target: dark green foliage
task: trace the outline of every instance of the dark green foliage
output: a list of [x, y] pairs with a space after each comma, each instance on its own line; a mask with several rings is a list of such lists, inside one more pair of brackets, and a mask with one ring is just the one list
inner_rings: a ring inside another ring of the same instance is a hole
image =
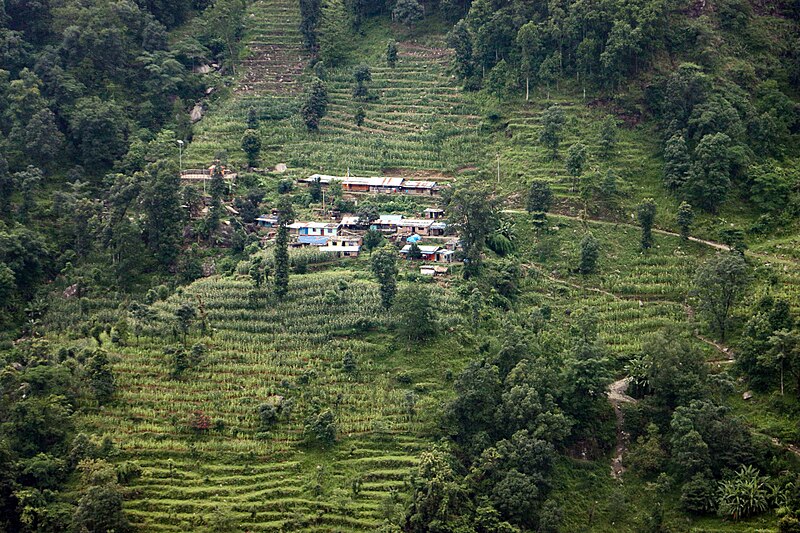
[[577, 142], [568, 149], [567, 157], [565, 161], [565, 166], [568, 173], [574, 180], [580, 177], [583, 172], [587, 156], [587, 148], [583, 143]]
[[396, 41], [391, 40], [387, 42], [386, 51], [386, 62], [388, 66], [393, 68], [396, 66], [398, 57], [398, 47]]
[[87, 531], [91, 533], [97, 533], [113, 531], [117, 533], [125, 533], [133, 530], [122, 509], [123, 499], [116, 484], [109, 483], [90, 487], [85, 491], [80, 500], [72, 520], [72, 527], [74, 531]]
[[652, 234], [652, 228], [654, 223], [656, 212], [656, 206], [654, 200], [651, 198], [647, 198], [637, 207], [637, 218], [642, 230], [641, 243], [641, 249], [646, 250], [652, 247], [653, 243]]
[[122, 156], [127, 149], [128, 121], [122, 109], [113, 101], [104, 101], [97, 97], [83, 98], [77, 102], [70, 118], [70, 131], [75, 144], [81, 155], [81, 161], [84, 166], [93, 170], [107, 168], [118, 158]]
[[392, 18], [408, 26], [412, 25], [416, 22], [422, 19], [424, 13], [423, 8], [417, 0], [397, 0], [396, 4], [392, 11]]
[[358, 106], [354, 115], [354, 121], [357, 126], [360, 127], [362, 126], [366, 117], [366, 113], [363, 106]]
[[676, 134], [667, 141], [664, 151], [664, 183], [666, 187], [672, 190], [679, 190], [686, 184], [689, 178], [691, 166], [691, 161], [685, 140], [683, 134]]
[[422, 259], [422, 253], [417, 243], [413, 242], [410, 246], [408, 254], [408, 259], [413, 260], [418, 260]]
[[617, 142], [617, 124], [615, 118], [612, 116], [608, 116], [602, 123], [601, 128], [599, 146], [601, 157], [608, 158], [611, 156]]
[[319, 122], [326, 114], [328, 102], [327, 88], [322, 80], [315, 78], [312, 82], [300, 111], [305, 124], [309, 131], [317, 131], [319, 127]]
[[691, 205], [686, 202], [682, 202], [679, 207], [677, 218], [677, 223], [680, 229], [680, 236], [683, 241], [689, 240], [688, 239], [694, 218], [694, 213]]
[[197, 310], [195, 306], [187, 302], [183, 302], [174, 313], [177, 323], [179, 329], [183, 335], [184, 344], [186, 343], [186, 339], [192, 325], [197, 317]]
[[541, 116], [541, 129], [539, 135], [539, 142], [551, 151], [551, 156], [554, 160], [558, 158], [558, 151], [562, 137], [562, 132], [565, 122], [565, 115], [563, 109], [556, 104], [546, 109]]
[[377, 248], [383, 243], [384, 239], [383, 235], [380, 231], [371, 229], [367, 231], [364, 235], [363, 240], [363, 244], [364, 248], [370, 252]]
[[707, 478], [702, 474], [698, 474], [682, 485], [681, 489], [680, 504], [683, 509], [691, 513], [698, 514], [707, 514], [715, 512], [717, 507], [717, 495], [718, 491], [716, 482], [712, 479]]
[[708, 211], [716, 212], [722, 202], [726, 199], [731, 186], [731, 175], [732, 167], [737, 156], [734, 151], [730, 137], [724, 133], [717, 133], [703, 136], [695, 149], [695, 160], [692, 166], [686, 186], [687, 195], [694, 205], [699, 206]]
[[247, 129], [242, 137], [241, 146], [242, 150], [247, 154], [248, 162], [248, 166], [255, 167], [258, 163], [261, 147], [261, 140], [258, 132], [252, 129]]
[[181, 207], [180, 188], [180, 181], [177, 170], [172, 164], [153, 164], [140, 177], [144, 182], [140, 196], [140, 200], [146, 220], [145, 233], [145, 241], [157, 260], [165, 267], [173, 264], [179, 253], [179, 247], [182, 240], [182, 225], [183, 215]]
[[398, 318], [397, 327], [399, 334], [406, 338], [417, 341], [427, 338], [434, 334], [436, 330], [435, 316], [429, 291], [419, 285], [412, 285], [401, 290], [392, 304], [392, 309]]
[[500, 60], [491, 70], [486, 77], [485, 82], [485, 86], [487, 91], [502, 101], [507, 96], [508, 96], [517, 85], [516, 78], [514, 74], [508, 65], [504, 60]]
[[94, 395], [100, 404], [105, 403], [112, 399], [116, 389], [114, 374], [105, 351], [97, 349], [87, 363], [87, 372]]
[[392, 245], [386, 244], [371, 256], [371, 270], [380, 285], [380, 291], [382, 304], [384, 308], [388, 309], [392, 307], [397, 290], [397, 278], [398, 270], [396, 262], [397, 251]]
[[584, 275], [595, 273], [597, 265], [597, 261], [599, 256], [599, 243], [591, 233], [587, 233], [580, 242], [580, 255], [579, 272]]
[[366, 64], [360, 64], [353, 70], [353, 78], [355, 82], [352, 93], [354, 98], [364, 100], [368, 98], [368, 89], [367, 82], [372, 81], [371, 68]]
[[454, 68], [457, 75], [463, 79], [469, 79], [473, 74], [473, 51], [471, 38], [465, 21], [460, 20], [453, 28], [448, 36], [448, 44], [455, 50], [454, 64]]
[[541, 180], [535, 180], [531, 182], [529, 190], [527, 206], [528, 212], [533, 214], [538, 213], [546, 213], [551, 207], [553, 199], [553, 194], [548, 182]]
[[499, 218], [497, 200], [491, 196], [489, 192], [476, 183], [467, 183], [455, 188], [447, 199], [446, 204], [450, 224], [457, 230], [461, 238], [463, 249], [462, 255], [465, 263], [463, 276], [468, 277], [479, 274], [482, 263], [482, 252], [487, 239], [499, 225]]
[[318, 39], [318, 28], [321, 20], [322, 12], [321, 7], [322, 3], [321, 0], [300, 0], [300, 7], [301, 19], [300, 30], [303, 36], [306, 49], [312, 52], [316, 52], [319, 46]]
[[246, 124], [247, 122], [247, 130], [258, 130], [259, 126], [259, 121], [257, 113], [254, 107], [250, 107], [248, 110], [247, 119]]
[[313, 202], [321, 202], [322, 198], [322, 191], [321, 184], [319, 179], [314, 179], [311, 183], [309, 187], [309, 193]]
[[654, 477], [663, 471], [666, 461], [667, 455], [663, 448], [659, 430], [656, 425], [651, 423], [646, 428], [647, 434], [639, 436], [634, 447], [629, 452], [624, 461], [640, 475], [644, 477]]
[[694, 285], [694, 292], [699, 300], [698, 310], [706, 317], [712, 330], [724, 340], [728, 334], [731, 324], [731, 314], [735, 307], [743, 296], [749, 280], [749, 275], [746, 263], [741, 254], [733, 252], [719, 254], [703, 263], [699, 268], [695, 276]]
[[288, 293], [289, 277], [288, 234], [288, 225], [292, 223], [294, 219], [294, 211], [292, 207], [290, 196], [282, 196], [280, 202], [278, 209], [278, 221], [279, 227], [275, 242], [274, 261], [275, 265], [274, 288], [275, 295], [280, 299], [284, 297]]
[[309, 442], [314, 442], [323, 448], [327, 448], [333, 446], [336, 440], [337, 429], [334, 416], [330, 409], [323, 409], [318, 412], [310, 414], [306, 419], [304, 425], [304, 433]]

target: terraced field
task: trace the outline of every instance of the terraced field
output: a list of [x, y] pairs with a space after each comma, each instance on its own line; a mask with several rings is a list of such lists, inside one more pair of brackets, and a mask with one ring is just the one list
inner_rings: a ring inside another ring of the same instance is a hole
[[[426, 419], [415, 414], [435, 405], [430, 381], [441, 379], [436, 368], [416, 386], [408, 380], [398, 381], [391, 351], [361, 335], [352, 339], [353, 332], [388, 322], [387, 314], [381, 310], [376, 285], [355, 273], [326, 272], [293, 277], [288, 300], [278, 303], [268, 296], [254, 307], [248, 304], [251, 281], [232, 278], [208, 278], [191, 285], [181, 294], [157, 305], [158, 321], [174, 321], [174, 310], [183, 302], [202, 302], [214, 331], [213, 336], [192, 335], [189, 344], [200, 342], [209, 347], [201, 362], [180, 380], [172, 379], [170, 358], [163, 353], [165, 339], [147, 336], [113, 353], [119, 389], [117, 402], [86, 418], [88, 426], [115, 438], [123, 457], [138, 460], [144, 474], [129, 486], [125, 505], [133, 521], [145, 531], [189, 531], [210, 523], [214, 514], [226, 514], [248, 531], [313, 530], [359, 531], [374, 528], [383, 520], [422, 448], [430, 444], [425, 438]], [[339, 439], [332, 451], [304, 445], [304, 420], [317, 411], [317, 404], [333, 410]], [[258, 432], [258, 406], [278, 395], [294, 405], [289, 416], [265, 435]], [[442, 315], [452, 314], [459, 302], [441, 289], [436, 299]], [[199, 410], [210, 418], [211, 429], [193, 432], [186, 424]], [[345, 352], [355, 355], [358, 370], [349, 373], [341, 367]]]
[[[395, 30], [386, 22], [372, 21], [367, 26], [366, 49], [360, 50], [368, 59], [372, 74], [368, 98], [363, 101], [352, 98], [353, 64], [329, 70], [326, 81], [330, 101], [327, 116], [323, 118], [318, 133], [307, 132], [297, 112], [302, 101], [300, 82], [309, 76], [302, 74], [301, 36], [296, 28], [300, 15], [292, 14], [287, 0], [261, 0], [251, 5], [248, 15], [246, 40], [251, 51], [231, 98], [212, 104], [206, 117], [197, 124], [194, 138], [186, 153], [187, 165], [201, 165], [212, 159], [217, 152], [225, 149], [232, 164], [242, 165], [245, 159], [239, 145], [245, 128], [248, 109], [253, 106], [261, 120], [260, 131], [263, 147], [260, 167], [270, 169], [280, 162], [289, 165], [291, 176], [314, 172], [378, 175], [400, 170], [455, 173], [459, 169], [474, 167], [482, 161], [482, 145], [478, 138], [479, 112], [449, 74], [451, 51], [445, 47], [444, 36], [427, 37], [424, 42], [400, 41], [397, 66], [387, 67], [383, 53], [387, 39]], [[364, 107], [366, 118], [362, 127], [356, 126], [354, 116], [358, 107]], [[270, 17], [273, 11], [280, 14], [277, 22]]]

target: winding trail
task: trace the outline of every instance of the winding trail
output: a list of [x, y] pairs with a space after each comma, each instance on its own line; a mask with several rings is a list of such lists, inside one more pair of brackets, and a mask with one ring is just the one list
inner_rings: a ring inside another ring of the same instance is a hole
[[624, 431], [624, 415], [622, 408], [622, 403], [636, 403], [637, 400], [625, 394], [632, 378], [626, 377], [611, 383], [607, 390], [607, 396], [614, 410], [616, 418], [616, 441], [614, 457], [611, 463], [611, 476], [615, 479], [619, 480], [626, 469], [623, 464], [622, 459], [627, 450], [629, 442], [629, 437], [628, 433]]
[[[559, 213], [547, 213], [548, 217], [572, 220], [584, 223], [589, 223], [605, 225], [609, 225], [617, 227], [621, 226], [634, 229], [639, 230], [640, 226], [628, 222], [616, 221], [610, 221], [602, 219], [592, 218], [587, 218]], [[752, 257], [756, 257], [769, 262], [795, 266], [800, 266], [800, 261], [781, 257], [773, 254], [748, 250], [747, 255]], [[715, 241], [689, 236], [689, 241], [704, 245], [717, 250], [726, 251], [732, 250], [728, 245]], [[657, 228], [653, 228], [652, 232], [658, 234], [676, 237], [680, 237], [679, 233], [667, 230]], [[518, 214], [527, 214], [527, 211], [522, 209], [502, 209], [501, 213]]]

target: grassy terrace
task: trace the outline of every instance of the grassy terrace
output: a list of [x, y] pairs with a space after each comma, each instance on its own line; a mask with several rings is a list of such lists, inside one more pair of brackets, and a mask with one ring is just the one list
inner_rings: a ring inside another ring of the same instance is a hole
[[[295, 81], [302, 56], [296, 52], [245, 60], [237, 87], [254, 87], [250, 90], [235, 89], [233, 98], [217, 101], [196, 128], [195, 137], [185, 156], [188, 165], [203, 164], [224, 148], [233, 164], [242, 164], [245, 159], [240, 147], [248, 109], [254, 107], [262, 120], [260, 127], [263, 145], [261, 167], [269, 169], [282, 162], [289, 166], [291, 176], [320, 171], [334, 173], [379, 174], [396, 170], [451, 172], [480, 163], [480, 145], [478, 135], [479, 113], [448, 72], [450, 57], [442, 36], [409, 34], [405, 34], [385, 21], [370, 21], [360, 39], [359, 53], [372, 70], [369, 101], [355, 101], [352, 96], [352, 64], [329, 70], [326, 80], [330, 102], [327, 116], [322, 120], [319, 133], [308, 133], [296, 113], [303, 96], [297, 96], [296, 83], [287, 91], [269, 83], [256, 84], [251, 81], [263, 76], [279, 77], [282, 71]], [[286, 10], [286, 0], [262, 0], [251, 5], [247, 33], [251, 55], [258, 55], [271, 42], [301, 42], [294, 22], [283, 24], [257, 22], [270, 17], [271, 10], [278, 9], [287, 20], [294, 20]], [[400, 43], [399, 59], [396, 68], [386, 66], [384, 52], [387, 36], [393, 34]], [[355, 126], [354, 115], [359, 105], [365, 108], [366, 120], [361, 128]]]
[[[85, 419], [88, 426], [114, 437], [124, 456], [138, 460], [145, 474], [130, 486], [126, 506], [133, 520], [146, 531], [187, 531], [205, 524], [218, 509], [226, 511], [250, 531], [274, 531], [296, 527], [359, 531], [373, 528], [391, 513], [392, 491], [400, 491], [419, 450], [427, 446], [432, 414], [442, 398], [446, 366], [431, 367], [424, 362], [437, 350], [450, 354], [445, 363], [461, 368], [461, 350], [456, 346], [428, 346], [420, 352], [407, 352], [382, 335], [353, 335], [364, 317], [375, 326], [386, 325], [386, 315], [380, 308], [376, 285], [357, 273], [331, 271], [293, 278], [288, 300], [278, 303], [265, 299], [254, 308], [248, 307], [249, 280], [207, 278], [157, 306], [165, 321], [182, 301], [203, 301], [215, 330], [214, 337], [189, 339], [210, 346], [201, 364], [179, 381], [170, 378], [171, 365], [163, 350], [165, 339], [145, 337], [113, 352], [119, 388], [118, 401]], [[333, 408], [340, 440], [331, 452], [302, 445], [303, 422], [317, 402]], [[265, 436], [258, 436], [257, 407], [276, 394], [294, 401], [293, 413]], [[189, 415], [200, 409], [214, 421], [209, 433], [195, 436], [186, 426]], [[458, 303], [446, 290], [436, 290], [440, 315], [453, 317]], [[349, 374], [340, 367], [344, 352], [355, 353], [359, 370]], [[414, 393], [416, 414], [409, 414], [409, 394]], [[361, 493], [353, 494], [353, 481], [361, 481]], [[338, 296], [332, 312], [331, 290]], [[404, 368], [417, 369], [406, 376]]]

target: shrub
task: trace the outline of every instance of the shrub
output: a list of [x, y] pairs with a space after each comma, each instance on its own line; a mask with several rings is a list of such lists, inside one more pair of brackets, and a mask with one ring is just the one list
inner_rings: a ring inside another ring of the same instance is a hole
[[768, 508], [768, 491], [767, 478], [760, 475], [759, 471], [752, 466], [748, 465], [741, 468], [732, 479], [721, 482], [719, 487], [720, 493], [718, 511], [721, 516], [737, 520], [765, 512]]

